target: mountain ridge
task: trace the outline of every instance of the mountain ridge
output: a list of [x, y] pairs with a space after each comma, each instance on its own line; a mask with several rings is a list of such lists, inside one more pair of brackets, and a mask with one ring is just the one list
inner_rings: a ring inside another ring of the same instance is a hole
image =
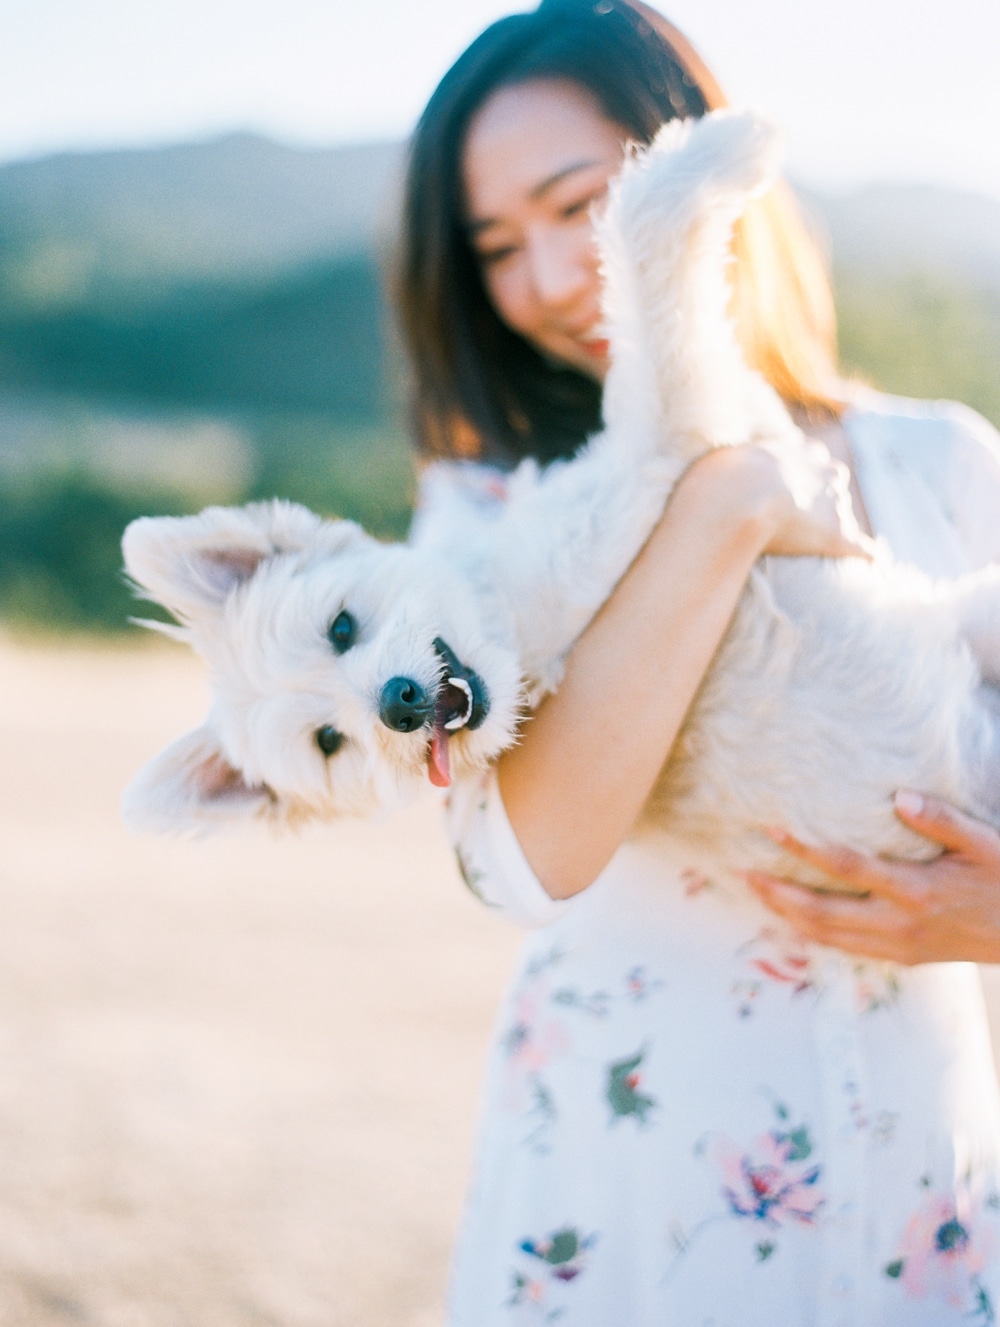
[[[61, 154], [0, 165], [0, 221], [9, 287], [31, 294], [33, 278], [45, 298], [41, 269], [48, 260], [67, 272], [68, 295], [91, 280], [188, 280], [209, 277], [238, 279], [370, 250], [386, 230], [403, 155], [401, 143], [376, 143], [326, 149], [292, 148], [252, 134], [235, 134], [219, 139], [154, 148]], [[48, 281], [56, 298], [58, 279]]]
[[[9, 292], [38, 300], [68, 298], [92, 281], [240, 278], [384, 247], [391, 234], [405, 150], [401, 142], [381, 141], [328, 148], [293, 147], [247, 132], [215, 139], [150, 148], [63, 153], [0, 165], [0, 269]], [[1000, 200], [943, 186], [874, 183], [845, 194], [797, 189], [829, 237], [834, 265], [886, 272], [925, 267], [1000, 289]]]

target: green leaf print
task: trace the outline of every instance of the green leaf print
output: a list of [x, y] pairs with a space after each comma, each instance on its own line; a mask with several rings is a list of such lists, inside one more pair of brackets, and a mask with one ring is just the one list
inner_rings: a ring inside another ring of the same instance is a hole
[[902, 1274], [906, 1262], [900, 1258], [888, 1263], [884, 1269], [885, 1275], [893, 1279], [898, 1279]]
[[984, 1287], [976, 1281], [974, 1285], [976, 1292], [974, 1312], [968, 1316], [974, 1319], [978, 1319], [984, 1327], [993, 1327], [996, 1321], [995, 1314], [990, 1296]]
[[807, 1127], [803, 1125], [788, 1132], [776, 1136], [778, 1140], [786, 1145], [786, 1161], [799, 1161], [808, 1158], [813, 1150]]
[[638, 1091], [641, 1079], [638, 1071], [645, 1057], [645, 1050], [641, 1050], [633, 1055], [611, 1064], [608, 1068], [608, 1077], [606, 1096], [613, 1112], [614, 1119], [635, 1115], [641, 1123], [645, 1123], [648, 1112], [657, 1105], [655, 1098]]
[[597, 1237], [595, 1233], [582, 1237], [575, 1227], [565, 1226], [557, 1230], [546, 1239], [525, 1238], [518, 1246], [521, 1253], [526, 1254], [544, 1264], [546, 1270], [542, 1281], [518, 1271], [514, 1274], [512, 1299], [508, 1303], [513, 1306], [529, 1300], [539, 1305], [545, 1297], [547, 1287], [566, 1285], [574, 1281], [584, 1272], [589, 1251]]
[[579, 1250], [579, 1239], [575, 1230], [571, 1228], [566, 1228], [555, 1233], [543, 1255], [545, 1261], [554, 1266], [570, 1262], [577, 1254]]
[[497, 905], [486, 898], [480, 886], [485, 878], [485, 873], [473, 865], [460, 848], [456, 848], [455, 852], [457, 864], [460, 876], [467, 888], [480, 902], [489, 907], [496, 907]]

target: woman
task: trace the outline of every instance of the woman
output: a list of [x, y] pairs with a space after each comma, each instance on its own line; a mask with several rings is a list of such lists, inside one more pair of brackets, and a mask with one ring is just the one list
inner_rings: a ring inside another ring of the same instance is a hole
[[[452, 1327], [561, 1320], [579, 1327], [674, 1325], [905, 1327], [991, 1320], [1000, 1291], [1000, 1112], [975, 974], [960, 966], [899, 972], [806, 946], [764, 912], [745, 888], [693, 872], [666, 836], [632, 829], [724, 631], [752, 564], [762, 552], [856, 554], [865, 543], [843, 511], [843, 476], [820, 451], [802, 448], [813, 497], [800, 509], [768, 452], [750, 446], [707, 455], [684, 476], [646, 547], [571, 654], [564, 683], [532, 719], [493, 777], [454, 789], [451, 820], [467, 880], [487, 903], [535, 926], [501, 1014], [491, 1066], [477, 1175], [456, 1263]], [[401, 309], [416, 380], [417, 428], [427, 454], [422, 525], [489, 520], [503, 499], [504, 470], [527, 454], [543, 461], [570, 454], [597, 425], [608, 349], [598, 331], [600, 287], [588, 216], [620, 164], [626, 140], [648, 141], [663, 120], [720, 105], [721, 93], [682, 37], [650, 11], [623, 0], [545, 0], [538, 11], [496, 23], [459, 60], [434, 95], [414, 138], [407, 197]], [[835, 454], [865, 467], [854, 503], [903, 555], [945, 575], [998, 556], [990, 521], [962, 503], [971, 476], [977, 500], [1000, 494], [1000, 466], [985, 424], [966, 413], [877, 399], [847, 408], [833, 365], [833, 318], [822, 271], [786, 195], [777, 191], [744, 220], [736, 253], [735, 310], [746, 353]]]

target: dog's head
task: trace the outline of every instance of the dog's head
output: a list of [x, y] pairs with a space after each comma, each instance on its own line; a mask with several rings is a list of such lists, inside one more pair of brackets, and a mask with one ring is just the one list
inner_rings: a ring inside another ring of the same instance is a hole
[[302, 507], [278, 501], [239, 508], [211, 508], [192, 518], [144, 518], [129, 525], [122, 542], [127, 573], [144, 596], [165, 606], [181, 625], [148, 624], [187, 641], [209, 664], [214, 702], [205, 725], [177, 740], [140, 772], [125, 794], [124, 815], [136, 827], [163, 829], [204, 828], [236, 819], [261, 818], [285, 823], [387, 810], [407, 800], [427, 777], [440, 785], [467, 766], [481, 767], [513, 739], [519, 702], [519, 680], [515, 655], [489, 639], [469, 588], [448, 567], [403, 545], [382, 545], [349, 521], [323, 521]]

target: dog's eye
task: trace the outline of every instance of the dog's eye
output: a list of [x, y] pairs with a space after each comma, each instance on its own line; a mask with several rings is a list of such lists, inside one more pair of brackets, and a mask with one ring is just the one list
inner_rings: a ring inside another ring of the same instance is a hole
[[336, 653], [342, 654], [349, 650], [355, 642], [357, 627], [356, 621], [348, 611], [342, 610], [329, 626], [327, 636]]
[[314, 734], [317, 745], [325, 757], [329, 757], [335, 754], [343, 743], [343, 735], [329, 724], [318, 729]]

